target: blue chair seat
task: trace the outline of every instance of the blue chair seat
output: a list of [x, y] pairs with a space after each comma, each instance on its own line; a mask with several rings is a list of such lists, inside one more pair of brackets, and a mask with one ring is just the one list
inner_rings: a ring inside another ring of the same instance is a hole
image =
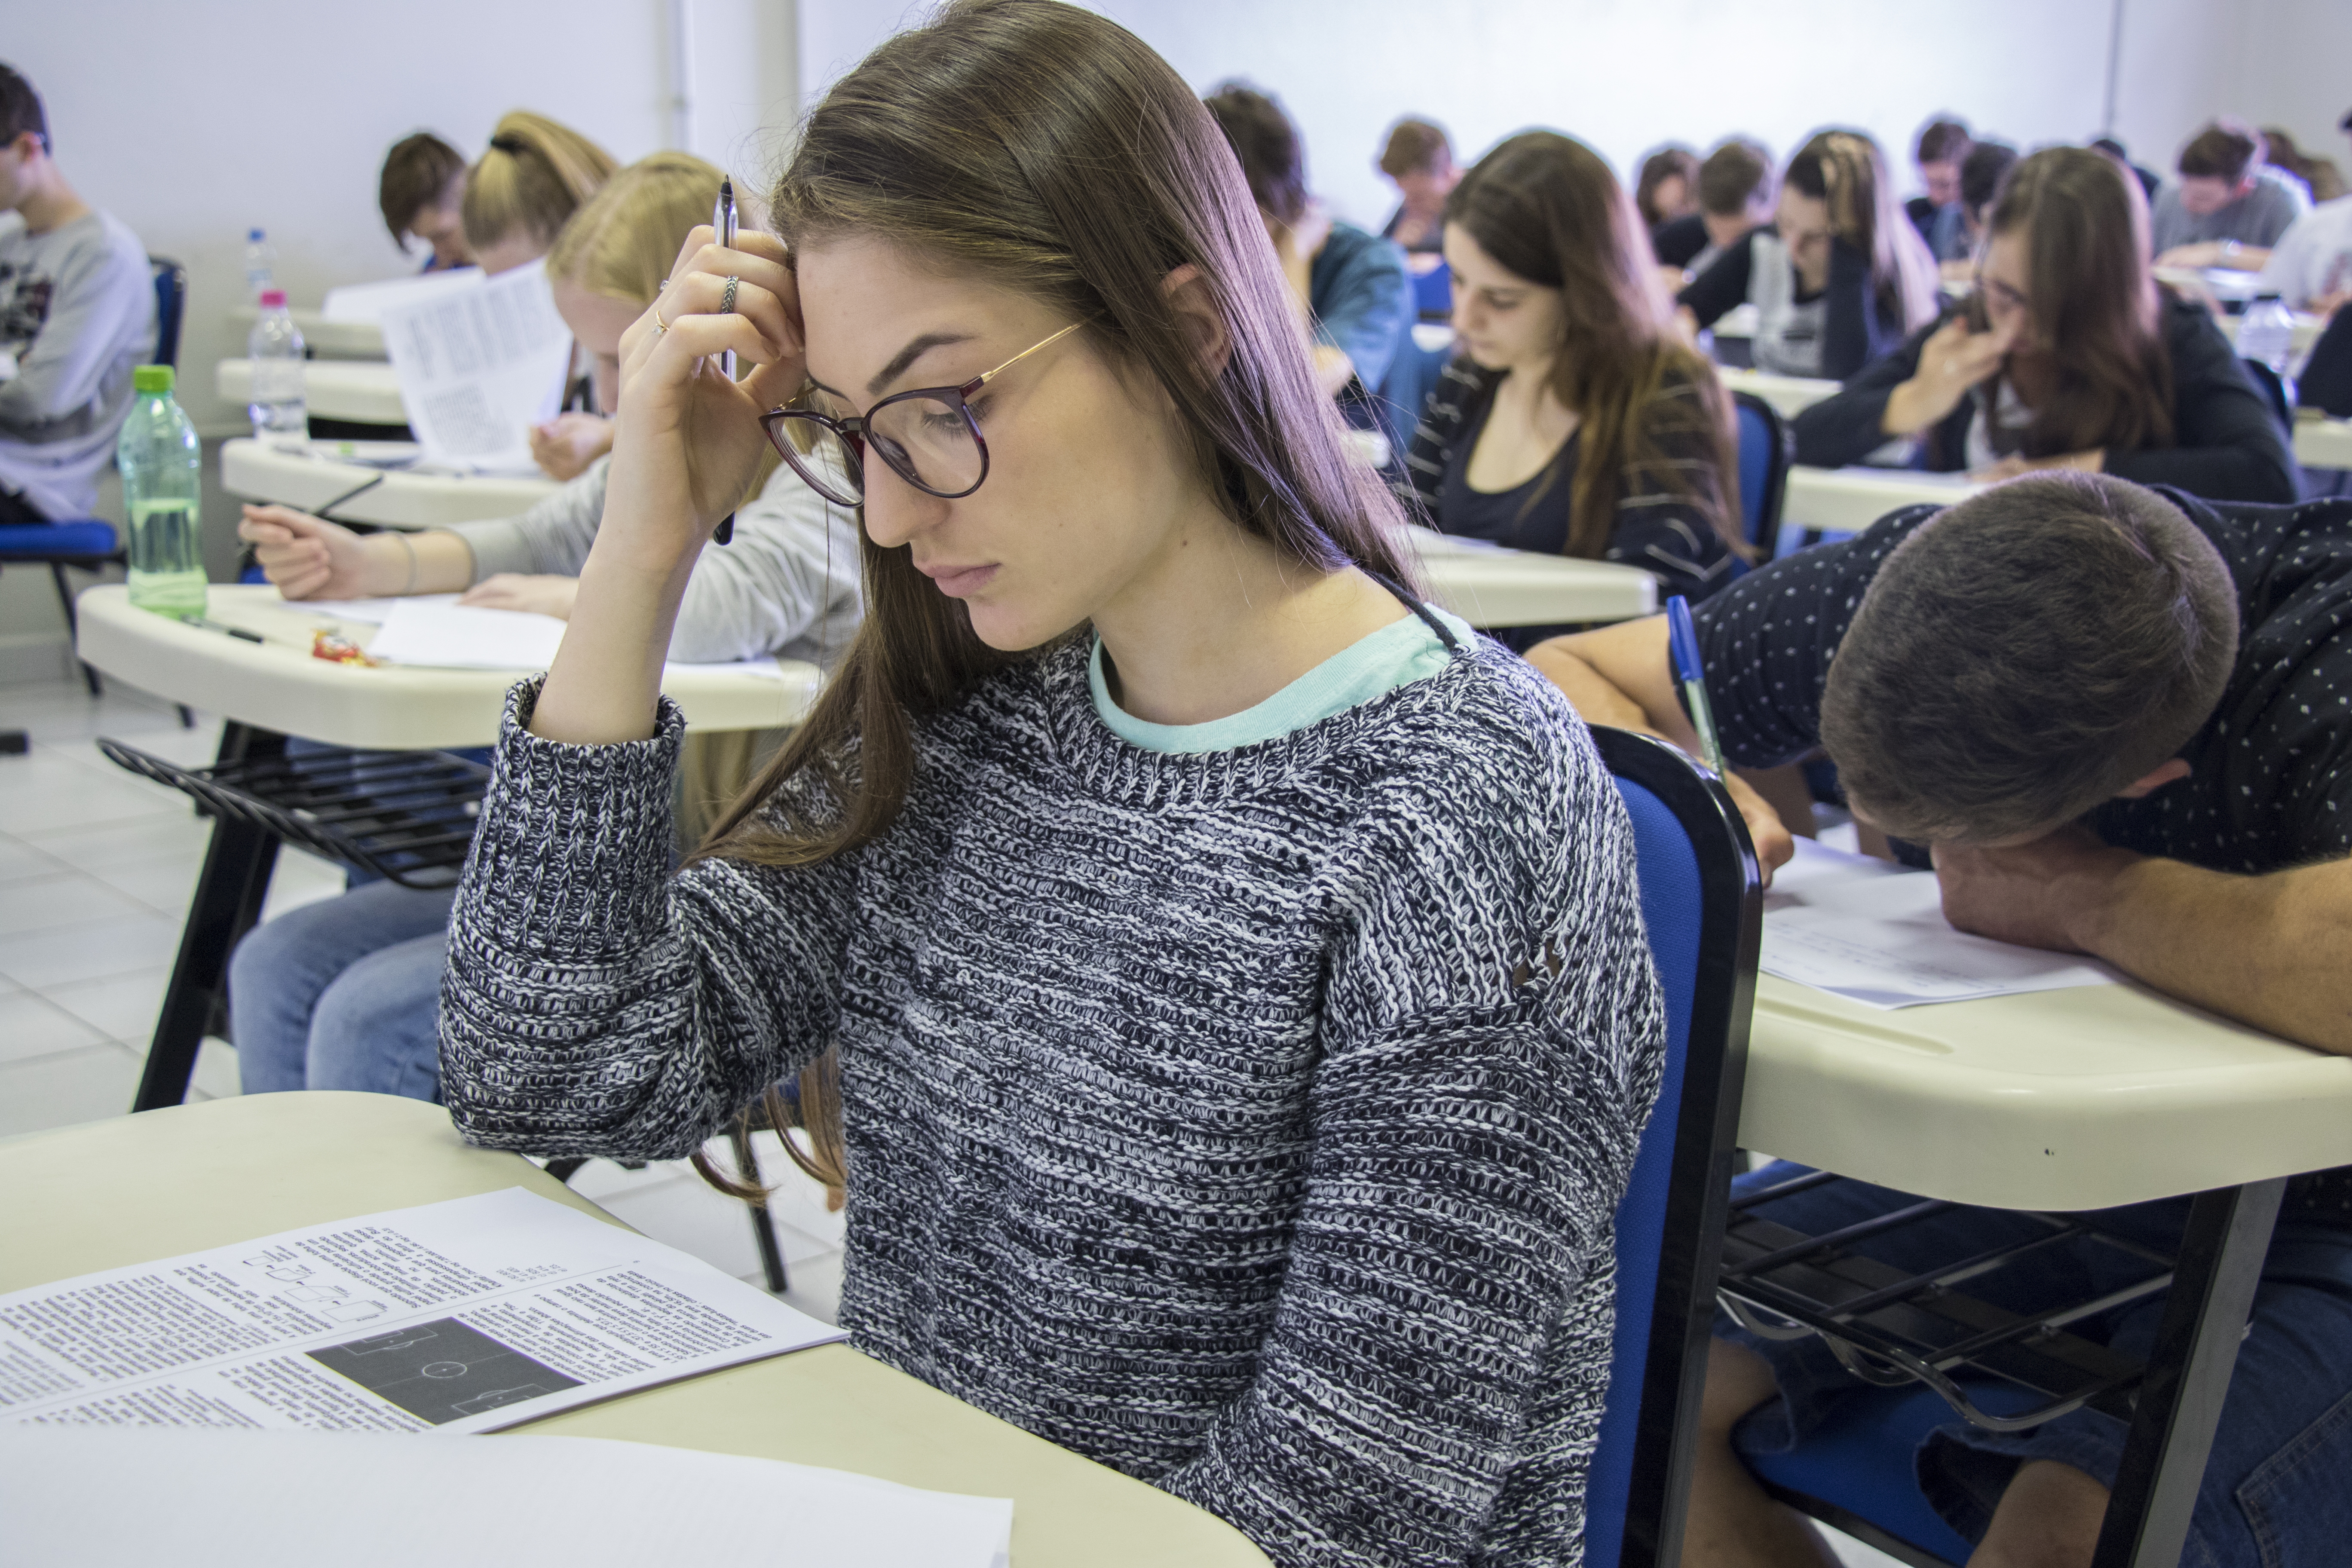
[[53, 559], [96, 560], [112, 556], [120, 547], [115, 527], [102, 521], [92, 520], [53, 523], [0, 525], [0, 558], [26, 562], [46, 562]]
[[[1933, 1430], [1958, 1419], [1935, 1391], [1919, 1384], [1894, 1390], [1857, 1386], [1857, 1392], [1840, 1400], [1829, 1420], [1790, 1452], [1751, 1459], [1753, 1473], [1806, 1511], [1850, 1531], [1857, 1521], [1884, 1531], [1920, 1552], [1954, 1565], [1965, 1563], [1975, 1549], [1935, 1511], [1918, 1487], [1913, 1456]], [[1989, 1414], [2011, 1416], [2047, 1401], [2046, 1397], [2010, 1384], [1983, 1380], [1962, 1380], [1971, 1400]]]

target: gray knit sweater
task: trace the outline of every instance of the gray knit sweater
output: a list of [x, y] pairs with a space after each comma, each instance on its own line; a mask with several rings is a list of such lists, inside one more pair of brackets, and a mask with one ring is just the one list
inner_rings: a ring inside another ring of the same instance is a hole
[[518, 687], [451, 931], [442, 1018], [443, 1092], [474, 1142], [551, 1153], [683, 1156], [760, 1089], [838, 1040], [851, 1171], [842, 1322], [861, 1350], [1021, 1426], [1216, 1511], [1284, 1564], [1572, 1564], [1580, 1560], [1583, 1487], [1609, 1368], [1613, 1215], [1660, 1079], [1664, 1015], [1637, 907], [1630, 826], [1584, 731], [1559, 695], [1521, 661], [1480, 640], [1439, 673], [1273, 742], [1187, 756], [1139, 751], [1111, 734], [1092, 708], [1081, 641], [995, 676], [919, 729], [918, 786], [884, 838], [811, 869], [707, 862], [671, 875], [667, 816], [680, 720], [666, 701], [656, 740], [599, 748], [548, 743], [523, 730], [535, 689]]

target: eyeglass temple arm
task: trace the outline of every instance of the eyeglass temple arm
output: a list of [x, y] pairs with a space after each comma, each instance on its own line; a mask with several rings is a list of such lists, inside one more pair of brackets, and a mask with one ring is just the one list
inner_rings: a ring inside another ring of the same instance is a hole
[[1069, 325], [1012, 357], [996, 367], [976, 377], [968, 386], [974, 388], [984, 384], [1006, 369], [1076, 331], [1087, 323], [1082, 321]]

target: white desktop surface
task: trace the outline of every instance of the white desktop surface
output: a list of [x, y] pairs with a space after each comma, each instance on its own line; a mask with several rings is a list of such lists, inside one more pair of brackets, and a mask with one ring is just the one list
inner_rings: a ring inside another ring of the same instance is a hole
[[2319, 420], [2298, 420], [2294, 428], [2294, 452], [2299, 465], [2318, 468], [2352, 468], [2352, 420], [2326, 419]]
[[1656, 579], [1645, 571], [1615, 563], [1507, 550], [1415, 527], [1406, 530], [1408, 540], [1417, 551], [1433, 602], [1478, 627], [1499, 627], [1627, 620], [1654, 613], [1658, 604]]
[[1725, 386], [1733, 392], [1747, 392], [1763, 400], [1787, 419], [1838, 393], [1841, 384], [1836, 381], [1780, 375], [1756, 370], [1718, 367], [1717, 375]]
[[[374, 322], [327, 319], [318, 309], [289, 308], [289, 312], [307, 348], [314, 353], [336, 359], [382, 361], [387, 357], [381, 326]], [[230, 319], [247, 331], [259, 316], [258, 306], [248, 304], [231, 308]]]
[[[317, 1091], [226, 1100], [172, 1108], [1, 1141], [0, 1293], [331, 1221], [519, 1185], [604, 1219], [610, 1217], [521, 1158], [464, 1146], [440, 1106], [385, 1096]], [[1237, 1531], [1204, 1510], [1035, 1436], [837, 1343], [704, 1375], [525, 1425], [534, 1434], [613, 1438], [831, 1467], [933, 1489], [1015, 1500], [1012, 1560], [1022, 1568], [1265, 1568], [1265, 1558]], [[420, 1442], [495, 1442], [499, 1438], [425, 1436]]]
[[1837, 532], [1859, 531], [1897, 508], [1921, 503], [1950, 506], [1985, 488], [1959, 474], [1931, 474], [1915, 470], [1852, 467], [1832, 469], [1793, 464], [1789, 469], [1782, 516], [1783, 524]]
[[[307, 407], [310, 416], [356, 423], [388, 426], [404, 426], [408, 420], [394, 369], [387, 363], [362, 361], [311, 361], [304, 362]], [[244, 359], [225, 359], [216, 367], [216, 391], [223, 399], [235, 405], [250, 402], [251, 362]]]
[[274, 502], [310, 511], [345, 496], [352, 498], [332, 508], [335, 520], [403, 529], [426, 529], [516, 515], [553, 492], [559, 485], [542, 477], [458, 476], [380, 468], [335, 459], [332, 442], [317, 442], [310, 454], [275, 449], [247, 437], [224, 442], [220, 458], [222, 487], [231, 493], [257, 502]]
[[[131, 606], [123, 585], [89, 588], [79, 598], [79, 656], [95, 668], [168, 700], [205, 708], [239, 722], [343, 746], [392, 750], [484, 746], [496, 741], [507, 693], [524, 672], [343, 665], [311, 658], [314, 633], [327, 627], [364, 647], [377, 628], [361, 622], [332, 622], [289, 604], [269, 585], [211, 585], [207, 618], [259, 634], [259, 645]], [[682, 709], [689, 728], [725, 731], [780, 727], [797, 722], [814, 699], [821, 677], [814, 665], [778, 660], [786, 676], [781, 680], [730, 670], [675, 669], [665, 678], [664, 690]]]

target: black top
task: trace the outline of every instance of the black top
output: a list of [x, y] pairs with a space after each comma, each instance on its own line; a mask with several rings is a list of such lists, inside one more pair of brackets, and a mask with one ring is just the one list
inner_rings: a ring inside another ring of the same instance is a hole
[[[1833, 240], [1829, 280], [1821, 294], [1806, 294], [1800, 284], [1792, 283], [1792, 296], [1799, 304], [1827, 295], [1821, 370], [1823, 378], [1843, 380], [1902, 343], [1904, 316], [1900, 302], [1882, 296], [1873, 284], [1868, 256], [1842, 240]], [[1757, 239], [1770, 227], [1754, 229], [1718, 253], [1704, 271], [1676, 296], [1677, 304], [1691, 310], [1700, 328], [1708, 328], [1731, 310], [1750, 300], [1753, 257]]]
[[[2139, 483], [2175, 485], [2213, 501], [2290, 502], [2299, 495], [2293, 456], [2269, 405], [2247, 377], [2232, 348], [2205, 310], [2166, 292], [2160, 322], [2173, 374], [2174, 446], [2107, 453], [2105, 471]], [[1895, 388], [1915, 375], [1926, 339], [1958, 312], [1958, 308], [1847, 382], [1838, 395], [1802, 410], [1792, 422], [1796, 462], [1831, 468], [1857, 462], [1889, 440], [1880, 426], [1885, 405]], [[1978, 399], [1969, 396], [1925, 435], [1916, 466], [1936, 471], [1958, 471], [1967, 466], [1967, 432], [1980, 410]]]
[[2298, 402], [2304, 405], [2319, 408], [2336, 418], [2352, 417], [2352, 310], [2339, 309], [2312, 350], [2298, 384]]
[[1651, 230], [1650, 237], [1654, 256], [1661, 264], [1686, 269], [1695, 258], [1706, 249], [1710, 240], [1701, 214], [1692, 213], [1662, 223]]
[[1380, 237], [1397, 244], [1409, 254], [1421, 253], [1443, 253], [1443, 223], [1429, 229], [1414, 243], [1408, 245], [1397, 239], [1397, 232], [1406, 213], [1402, 204], [1391, 215], [1381, 229]]
[[1923, 240], [1933, 246], [1933, 226], [1941, 208], [1924, 194], [1907, 199], [1904, 205], [1905, 213]]
[[[2110, 800], [2090, 814], [2086, 822], [2105, 843], [2229, 873], [2262, 874], [2352, 853], [2352, 500], [2329, 500], [2292, 506], [2208, 504], [2175, 489], [2161, 490], [2214, 542], [2237, 585], [2242, 634], [2234, 671], [2214, 714], [2180, 751], [2191, 772], [2137, 801]], [[1695, 609], [1710, 705], [1726, 758], [1743, 766], [1773, 766], [1803, 757], [1819, 745], [1821, 701], [1831, 660], [1881, 564], [1896, 545], [1941, 510], [1919, 505], [1891, 513], [1849, 541], [1804, 551], [1757, 569]], [[2290, 1214], [2352, 1225], [2352, 1167], [2298, 1178], [2289, 1188]]]
[[[1580, 433], [1571, 435], [1553, 469], [1504, 493], [1471, 490], [1465, 474], [1504, 372], [1486, 371], [1464, 355], [1448, 363], [1426, 398], [1396, 490], [1409, 511], [1444, 532], [1483, 539], [1517, 549], [1560, 554], [1567, 538], [1573, 483], [1580, 451]], [[1614, 525], [1601, 559], [1647, 569], [1659, 578], [1661, 597], [1678, 594], [1697, 600], [1729, 581], [1735, 557], [1703, 512], [1685, 497], [1669, 490], [1654, 472], [1629, 471], [1620, 489]], [[1664, 468], [1716, 463], [1712, 447], [1670, 427], [1651, 436]], [[1497, 638], [1520, 650], [1569, 626], [1498, 628]], [[1701, 389], [1675, 377], [1662, 387], [1657, 405], [1702, 395]], [[1727, 493], [1736, 494], [1736, 475], [1719, 479]]]

